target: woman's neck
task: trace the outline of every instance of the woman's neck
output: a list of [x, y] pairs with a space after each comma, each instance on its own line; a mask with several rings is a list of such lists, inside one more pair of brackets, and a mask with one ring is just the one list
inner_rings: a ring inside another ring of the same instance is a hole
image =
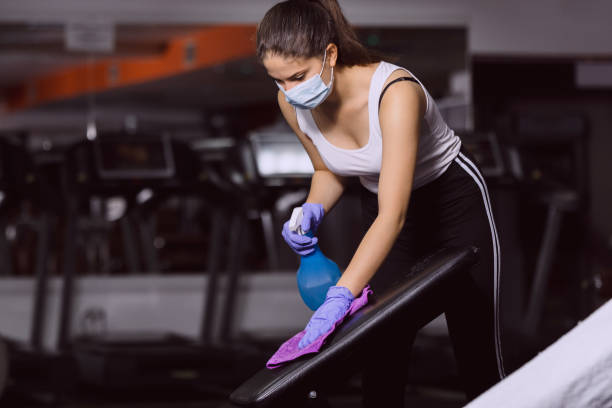
[[369, 87], [372, 74], [378, 64], [372, 64], [367, 66], [339, 67], [334, 70], [334, 81], [331, 93], [323, 103], [314, 110], [327, 116], [336, 112], [343, 107], [350, 104], [354, 101], [361, 99], [369, 94]]

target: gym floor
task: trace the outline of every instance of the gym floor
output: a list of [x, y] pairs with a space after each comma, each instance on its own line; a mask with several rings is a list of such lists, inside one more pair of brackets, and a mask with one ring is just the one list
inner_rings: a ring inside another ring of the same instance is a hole
[[[225, 399], [211, 398], [189, 399], [185, 400], [145, 401], [118, 400], [100, 401], [90, 400], [86, 397], [79, 398], [61, 403], [35, 402], [30, 399], [26, 400], [9, 392], [7, 396], [0, 401], [0, 405], [4, 408], [41, 408], [45, 407], [64, 408], [177, 408], [221, 408], [225, 402]], [[406, 393], [406, 406], [424, 408], [453, 408], [462, 407], [465, 402], [462, 394], [455, 391], [421, 387], [410, 387]], [[360, 399], [358, 392], [337, 395], [329, 398], [332, 408], [349, 408], [359, 407]]]
[[[415, 340], [408, 376], [410, 385], [406, 388], [406, 406], [424, 408], [453, 408], [462, 407], [465, 403], [463, 393], [459, 390], [456, 369], [453, 358], [450, 341], [444, 336], [428, 336], [421, 333]], [[178, 392], [155, 395], [132, 394], [126, 395], [113, 395], [103, 392], [78, 388], [76, 392], [68, 395], [63, 401], [57, 403], [41, 396], [37, 399], [17, 393], [9, 388], [8, 392], [0, 401], [0, 407], [5, 408], [142, 408], [224, 408], [227, 399], [219, 395], [204, 394], [190, 395]], [[357, 375], [335, 394], [329, 396], [330, 405], [334, 408], [352, 408], [360, 406], [360, 385], [359, 376]]]

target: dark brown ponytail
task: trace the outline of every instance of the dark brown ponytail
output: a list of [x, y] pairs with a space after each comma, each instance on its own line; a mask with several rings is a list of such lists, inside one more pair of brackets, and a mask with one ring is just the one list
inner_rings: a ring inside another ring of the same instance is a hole
[[381, 61], [379, 57], [360, 43], [355, 32], [344, 16], [337, 0], [289, 0], [277, 4], [268, 11], [260, 23], [257, 30], [257, 56], [261, 62], [270, 53], [288, 57], [300, 57], [309, 58], [323, 55], [326, 46], [330, 43], [336, 44], [338, 48], [338, 65], [344, 66], [365, 65], [369, 63]]

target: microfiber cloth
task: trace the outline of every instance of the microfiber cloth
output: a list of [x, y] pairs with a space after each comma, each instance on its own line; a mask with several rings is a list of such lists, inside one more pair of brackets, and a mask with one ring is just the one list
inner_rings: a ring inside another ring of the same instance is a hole
[[272, 369], [277, 368], [288, 362], [304, 355], [318, 352], [321, 348], [329, 335], [344, 321], [346, 317], [352, 315], [368, 303], [368, 296], [373, 293], [368, 284], [363, 290], [360, 296], [353, 300], [350, 307], [342, 318], [338, 319], [329, 331], [319, 337], [313, 342], [304, 348], [300, 350], [298, 346], [299, 342], [305, 334], [306, 330], [301, 331], [282, 344], [276, 352], [268, 361], [266, 365], [267, 369]]

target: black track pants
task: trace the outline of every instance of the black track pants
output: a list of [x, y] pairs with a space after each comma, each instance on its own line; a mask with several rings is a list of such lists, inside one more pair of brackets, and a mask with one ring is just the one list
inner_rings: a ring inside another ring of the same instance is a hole
[[[441, 311], [444, 311], [462, 383], [469, 399], [473, 399], [504, 376], [499, 333], [499, 314], [500, 256], [497, 235], [486, 184], [473, 160], [462, 151], [444, 174], [432, 182], [413, 191], [404, 227], [387, 258], [370, 282], [375, 294], [384, 292], [397, 278], [398, 274], [409, 270], [418, 259], [442, 247], [453, 246], [475, 246], [479, 248], [479, 262], [472, 267], [468, 279], [456, 288], [458, 296], [448, 299], [440, 299]], [[409, 353], [416, 333], [407, 323], [405, 327], [400, 327], [377, 349], [381, 352], [374, 357], [365, 356], [366, 360], [363, 376], [363, 395], [365, 407], [377, 407], [394, 408], [404, 406], [404, 391]], [[378, 197], [364, 188], [362, 192], [362, 216], [364, 231], [372, 224], [378, 213]]]

